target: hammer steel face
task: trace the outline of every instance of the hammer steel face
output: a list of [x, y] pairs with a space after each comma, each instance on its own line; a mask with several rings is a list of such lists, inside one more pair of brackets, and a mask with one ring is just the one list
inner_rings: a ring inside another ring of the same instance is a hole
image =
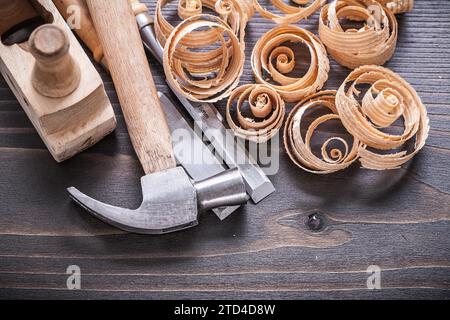
[[208, 179], [200, 182], [192, 182], [183, 168], [178, 167], [142, 177], [141, 182], [143, 194], [143, 201], [139, 209], [133, 210], [108, 205], [91, 198], [72, 187], [67, 189], [73, 200], [96, 217], [116, 227], [129, 232], [144, 234], [163, 234], [183, 230], [197, 225], [199, 212], [221, 207], [239, 205], [247, 202], [248, 198], [243, 180], [238, 170], [230, 170]]

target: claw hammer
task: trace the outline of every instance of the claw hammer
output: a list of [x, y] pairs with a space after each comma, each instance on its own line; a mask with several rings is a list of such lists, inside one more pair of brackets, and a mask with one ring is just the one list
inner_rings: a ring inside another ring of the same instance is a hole
[[124, 230], [143, 234], [158, 234], [176, 231], [197, 225], [199, 211], [212, 209], [216, 207], [238, 205], [247, 202], [248, 198], [243, 180], [238, 170], [231, 170], [201, 182], [193, 183], [183, 168], [177, 167], [172, 148], [171, 136], [164, 112], [160, 103], [133, 12], [128, 0], [86, 0], [87, 4], [105, 56], [119, 99], [133, 146], [146, 174], [141, 180], [143, 193], [143, 203], [136, 211], [107, 205], [87, 196], [74, 188], [68, 189], [72, 199], [100, 219]]

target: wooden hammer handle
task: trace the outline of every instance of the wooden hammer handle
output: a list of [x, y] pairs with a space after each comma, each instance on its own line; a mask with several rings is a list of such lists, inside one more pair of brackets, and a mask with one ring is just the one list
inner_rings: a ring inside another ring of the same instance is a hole
[[87, 0], [88, 7], [107, 60], [109, 68], [121, 105], [133, 145], [146, 174], [160, 171], [175, 167], [176, 163], [173, 153], [171, 138], [165, 115], [161, 107], [150, 69], [131, 6], [128, 0]]

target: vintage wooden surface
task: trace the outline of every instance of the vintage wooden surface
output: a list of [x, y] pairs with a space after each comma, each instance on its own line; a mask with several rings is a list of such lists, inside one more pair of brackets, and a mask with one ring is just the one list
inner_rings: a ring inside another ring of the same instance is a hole
[[[432, 128], [428, 144], [415, 160], [403, 169], [390, 172], [372, 172], [359, 169], [357, 165], [343, 172], [327, 176], [315, 176], [301, 171], [292, 164], [281, 149], [281, 171], [271, 178], [278, 192], [257, 206], [248, 205], [221, 224], [212, 214], [203, 216], [199, 227], [180, 233], [156, 237], [125, 234], [92, 218], [69, 200], [64, 188], [73, 185], [106, 202], [129, 207], [137, 206], [141, 200], [139, 181], [142, 171], [130, 144], [110, 78], [101, 72], [118, 117], [119, 125], [117, 132], [88, 151], [62, 164], [55, 163], [2, 78], [0, 86], [0, 298], [339, 298], [450, 298], [450, 39], [450, 1], [418, 0], [413, 13], [399, 16], [399, 45], [394, 58], [387, 65], [413, 84], [428, 107]], [[248, 28], [248, 55], [259, 36], [273, 25], [256, 16]], [[382, 267], [382, 290], [366, 290], [366, 270], [371, 264]], [[70, 291], [66, 288], [66, 267], [78, 264], [82, 273], [82, 290]], [[314, 211], [326, 218], [325, 231], [314, 233], [306, 227], [304, 221]], [[333, 63], [327, 88], [337, 88], [349, 71]], [[159, 90], [167, 92], [161, 67], [151, 63]], [[317, 32], [317, 15], [299, 25]], [[253, 82], [248, 62], [242, 83]], [[148, 2], [153, 12], [154, 0]]]

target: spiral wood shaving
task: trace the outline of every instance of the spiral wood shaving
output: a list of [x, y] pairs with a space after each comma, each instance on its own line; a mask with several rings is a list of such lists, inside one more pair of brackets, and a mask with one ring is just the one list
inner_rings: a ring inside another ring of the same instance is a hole
[[[251, 59], [252, 69], [257, 82], [270, 87], [277, 91], [286, 102], [297, 102], [309, 95], [321, 89], [328, 78], [329, 66], [329, 62], [325, 48], [318, 38], [313, 34], [307, 30], [291, 25], [286, 26], [278, 26], [264, 34], [255, 45]], [[304, 44], [308, 48], [311, 57], [311, 61], [309, 69], [303, 77], [299, 78], [292, 77], [287, 74], [293, 70], [296, 64], [294, 51], [285, 45], [287, 42]], [[268, 76], [278, 84], [273, 84], [267, 77]]]
[[395, 14], [398, 14], [412, 11], [414, 6], [414, 0], [376, 0], [386, 6], [389, 9]]
[[[326, 5], [322, 9], [319, 21], [319, 35], [321, 39], [334, 59], [340, 64], [349, 68], [353, 69], [363, 65], [382, 65], [392, 58], [396, 47], [398, 30], [397, 21], [392, 11], [387, 9], [377, 1], [373, 0], [339, 0]], [[339, 20], [344, 18], [353, 21], [361, 21], [365, 22], [364, 26], [359, 29], [349, 29], [344, 31], [344, 29]]]
[[[320, 92], [300, 102], [289, 115], [285, 129], [285, 147], [292, 160], [300, 167], [307, 171], [315, 173], [329, 173], [344, 169], [358, 158], [364, 168], [378, 170], [385, 170], [398, 168], [414, 157], [424, 147], [429, 131], [429, 121], [426, 110], [415, 90], [403, 79], [389, 69], [373, 65], [358, 68], [349, 75], [337, 92], [329, 91]], [[328, 139], [322, 147], [322, 158], [316, 157], [311, 149], [310, 141], [314, 131], [321, 124], [332, 119], [339, 119], [345, 128], [353, 137], [353, 145], [351, 149], [343, 139], [336, 137]], [[307, 131], [305, 138], [302, 137], [302, 121], [306, 111], [319, 106], [325, 106], [330, 110], [330, 114], [319, 117], [313, 121]], [[328, 156], [326, 149], [333, 140], [342, 142], [345, 152], [333, 148]], [[399, 134], [387, 133], [386, 129], [401, 125], [398, 120], [403, 121], [403, 133]], [[368, 86], [364, 94], [361, 89]]]
[[261, 5], [258, 0], [253, 0], [255, 9], [263, 17], [271, 20], [278, 24], [292, 24], [297, 22], [308, 17], [314, 13], [319, 10], [322, 5], [325, 4], [326, 0], [313, 0], [312, 2], [309, 0], [292, 0], [297, 6], [290, 5], [286, 3], [282, 0], [271, 0], [272, 5], [281, 11], [285, 15], [279, 15], [272, 12], [268, 10]]
[[[344, 82], [338, 91], [336, 97], [336, 104], [342, 123], [350, 133], [368, 147], [379, 150], [390, 150], [395, 152], [387, 154], [377, 153], [366, 148], [360, 148], [359, 153], [361, 163], [365, 168], [381, 170], [398, 168], [409, 160], [424, 147], [429, 131], [429, 120], [426, 109], [416, 91], [402, 78], [387, 68], [375, 66], [364, 66], [353, 71]], [[403, 133], [399, 135], [386, 133], [381, 130], [392, 126], [399, 119], [403, 119], [404, 128]], [[364, 95], [357, 88], [361, 85], [371, 86]], [[412, 151], [405, 150], [397, 151], [399, 149], [405, 149], [410, 141], [414, 142], [414, 147]], [[360, 103], [358, 98], [362, 99]]]
[[[183, 20], [196, 15], [203, 13], [203, 8], [208, 8], [217, 14], [223, 20], [228, 23], [231, 28], [238, 37], [244, 46], [245, 28], [248, 23], [250, 18], [254, 15], [254, 9], [250, 0], [179, 0], [178, 7], [178, 15]], [[162, 12], [163, 8], [174, 0], [158, 0], [156, 7], [154, 28], [157, 38], [161, 45], [164, 46], [167, 39], [175, 27], [166, 20]], [[186, 37], [185, 42], [190, 43], [203, 37], [207, 38], [215, 31], [199, 31]]]
[[186, 19], [194, 15], [201, 14], [202, 14], [202, 4], [201, 0], [179, 0], [178, 10], [178, 14], [181, 19]]
[[[245, 57], [243, 49], [237, 37], [227, 23], [215, 16], [202, 14], [190, 17], [178, 25], [173, 31], [167, 40], [164, 51], [163, 64], [166, 77], [170, 86], [191, 101], [202, 102], [215, 102], [229, 96], [231, 92], [238, 84], [243, 71]], [[186, 37], [196, 32], [194, 38], [200, 35], [203, 29], [209, 36], [201, 37], [196, 41], [186, 41]]]
[[[215, 102], [229, 96], [231, 92], [238, 84], [243, 71], [245, 43], [245, 28], [254, 11], [250, 0], [179, 0], [178, 5], [178, 14], [183, 21], [176, 27], [172, 26], [162, 15], [162, 8], [173, 0], [159, 0], [156, 7], [155, 22], [155, 31], [158, 40], [165, 48], [163, 63], [166, 76], [173, 89], [191, 101], [202, 102]], [[213, 10], [218, 16], [202, 14], [203, 7]]]
[[[237, 137], [258, 143], [266, 142], [274, 136], [280, 129], [283, 123], [285, 112], [285, 104], [278, 93], [270, 87], [264, 85], [250, 84], [239, 87], [233, 91], [228, 101], [226, 112], [227, 121], [231, 129], [233, 129]], [[242, 110], [245, 106], [246, 101], [251, 110], [252, 118], [247, 117], [243, 115]], [[233, 112], [237, 115], [238, 125], [233, 118]]]
[[[284, 140], [285, 148], [289, 156], [296, 165], [306, 171], [317, 174], [329, 174], [347, 168], [358, 159], [358, 151], [361, 144], [355, 138], [350, 148], [347, 141], [340, 137], [333, 137], [326, 140], [321, 148], [321, 157], [314, 154], [311, 147], [311, 140], [315, 131], [321, 125], [328, 121], [340, 119], [335, 103], [335, 97], [336, 91], [323, 91], [312, 95], [299, 103], [292, 111], [288, 117], [284, 131]], [[306, 134], [303, 139], [302, 132], [304, 128], [304, 118], [308, 111], [318, 108], [319, 107], [327, 108], [328, 113], [319, 117], [312, 122], [306, 130]], [[344, 147], [340, 149], [335, 147], [328, 151], [329, 147], [334, 142]], [[344, 153], [341, 149], [345, 149]]]

